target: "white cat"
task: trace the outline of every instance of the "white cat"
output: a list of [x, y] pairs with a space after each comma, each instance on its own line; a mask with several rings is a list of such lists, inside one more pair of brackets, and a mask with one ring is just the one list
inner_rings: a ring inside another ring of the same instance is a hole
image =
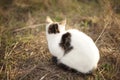
[[61, 22], [53, 22], [50, 17], [47, 17], [46, 20], [46, 34], [48, 45], [49, 50], [52, 55], [57, 58], [57, 62], [60, 63], [61, 63], [69, 67], [78, 71], [78, 72], [85, 73], [85, 74], [91, 72], [92, 70], [97, 68], [97, 65], [100, 58], [99, 51], [92, 39], [84, 33], [75, 29], [65, 30], [66, 20], [64, 20]]

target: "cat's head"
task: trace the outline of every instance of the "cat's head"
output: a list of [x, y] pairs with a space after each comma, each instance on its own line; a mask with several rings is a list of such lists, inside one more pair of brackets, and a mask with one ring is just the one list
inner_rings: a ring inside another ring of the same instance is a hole
[[66, 19], [60, 22], [56, 22], [52, 21], [52, 19], [48, 16], [47, 15], [46, 22], [46, 30], [48, 34], [55, 34], [59, 33], [63, 31], [65, 31], [66, 21]]

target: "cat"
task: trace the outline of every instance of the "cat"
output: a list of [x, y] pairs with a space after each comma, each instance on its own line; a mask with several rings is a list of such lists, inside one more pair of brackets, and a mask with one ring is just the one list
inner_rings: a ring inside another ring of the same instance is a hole
[[47, 16], [46, 21], [46, 36], [49, 50], [53, 57], [53, 61], [54, 61], [59, 64], [62, 64], [70, 68], [74, 69], [79, 72], [85, 74], [89, 73], [93, 70], [96, 69], [100, 58], [99, 51], [93, 40], [87, 35], [84, 33], [76, 29], [73, 29], [65, 30], [66, 23], [66, 19], [60, 22], [53, 22], [51, 18]]

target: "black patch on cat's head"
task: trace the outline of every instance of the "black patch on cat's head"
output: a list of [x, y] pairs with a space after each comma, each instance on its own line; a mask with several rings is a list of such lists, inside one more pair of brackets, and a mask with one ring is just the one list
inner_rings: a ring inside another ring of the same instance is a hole
[[58, 24], [51, 24], [48, 29], [48, 33], [51, 34], [55, 34], [60, 32], [58, 28]]
[[72, 50], [73, 48], [73, 46], [71, 46], [71, 35], [68, 31], [67, 33], [63, 34], [61, 40], [60, 44], [59, 44], [63, 49], [65, 53], [65, 54]]

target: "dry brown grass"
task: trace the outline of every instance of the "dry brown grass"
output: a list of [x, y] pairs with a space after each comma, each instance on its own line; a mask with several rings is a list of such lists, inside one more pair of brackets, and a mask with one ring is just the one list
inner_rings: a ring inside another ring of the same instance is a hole
[[[57, 3], [61, 3], [56, 7], [56, 1], [53, 2], [48, 0], [40, 1], [36, 0], [36, 1], [31, 0], [28, 2], [24, 0], [19, 1], [15, 0], [10, 9], [7, 10], [5, 14], [3, 14], [3, 10], [0, 9], [0, 11], [2, 11], [0, 18], [0, 38], [1, 36], [0, 41], [1, 42], [0, 47], [0, 79], [3, 80], [118, 80], [120, 79], [119, 75], [120, 75], [120, 25], [120, 15], [115, 13], [111, 5], [112, 3], [108, 0], [103, 0], [99, 1], [99, 7], [102, 6], [101, 10], [102, 12], [95, 13], [101, 8], [95, 8], [95, 3], [89, 3], [91, 4], [79, 2], [79, 3], [74, 2], [71, 0], [68, 3], [70, 4], [65, 5], [67, 2], [67, 0], [64, 1], [60, 0]], [[60, 20], [65, 16], [67, 17], [68, 21], [67, 25], [67, 29], [72, 28], [76, 28], [84, 32], [93, 38], [94, 42], [95, 41], [97, 40], [96, 44], [98, 47], [100, 51], [101, 58], [99, 64], [98, 69], [94, 74], [93, 76], [89, 75], [83, 76], [73, 72], [67, 71], [65, 71], [54, 64], [53, 64], [51, 60], [51, 56], [48, 49], [47, 44], [45, 33], [45, 27], [44, 23], [46, 15], [50, 15], [53, 19], [58, 21]], [[71, 8], [67, 9], [66, 6]], [[43, 3], [43, 5], [39, 4]], [[64, 10], [62, 8], [63, 6]], [[63, 5], [62, 7], [60, 6]]]

